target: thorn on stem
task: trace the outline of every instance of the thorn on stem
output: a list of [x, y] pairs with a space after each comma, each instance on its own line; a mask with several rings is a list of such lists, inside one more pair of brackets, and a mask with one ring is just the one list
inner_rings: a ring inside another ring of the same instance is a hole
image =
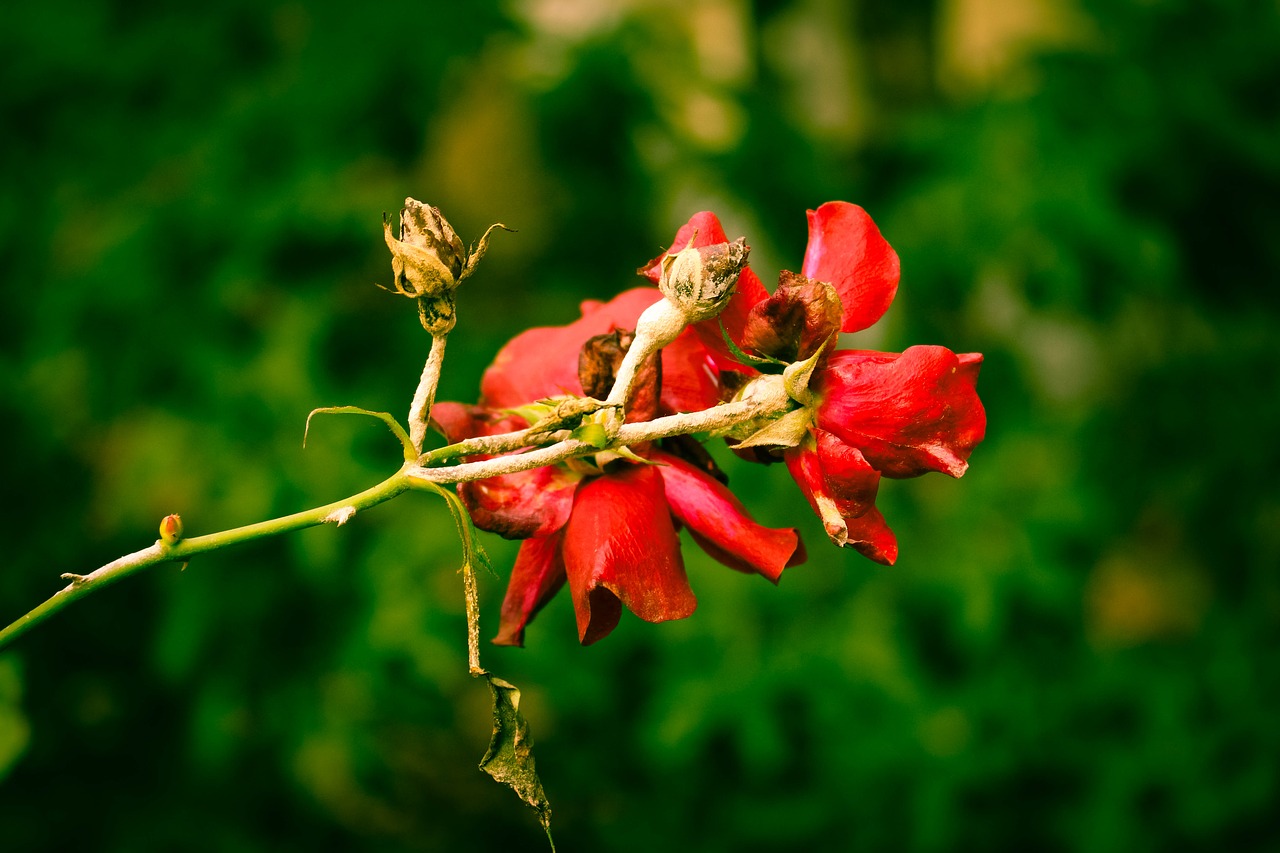
[[348, 505], [335, 510], [330, 513], [323, 518], [322, 523], [332, 523], [341, 526], [351, 519], [356, 514], [357, 510], [355, 506]]
[[71, 573], [63, 573], [60, 577], [62, 579], [70, 581], [72, 586], [79, 586], [87, 582], [88, 582], [88, 576]]

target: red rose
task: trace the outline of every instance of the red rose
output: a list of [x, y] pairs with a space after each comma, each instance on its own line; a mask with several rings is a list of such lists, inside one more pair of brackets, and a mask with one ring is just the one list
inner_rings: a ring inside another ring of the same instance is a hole
[[[458, 492], [480, 528], [523, 540], [502, 607], [497, 644], [522, 645], [525, 626], [567, 580], [574, 604], [581, 641], [587, 645], [607, 635], [618, 623], [623, 605], [645, 621], [656, 622], [690, 616], [697, 604], [684, 570], [677, 530], [683, 524], [706, 553], [734, 569], [761, 574], [776, 583], [784, 568], [804, 561], [804, 551], [794, 529], [770, 529], [757, 524], [731, 492], [707, 472], [671, 452], [654, 447], [632, 448], [652, 464], [613, 458], [601, 465], [567, 463], [461, 484]], [[589, 339], [613, 330], [633, 328], [639, 313], [662, 297], [657, 289], [646, 287], [629, 290], [607, 303], [584, 302], [582, 318], [567, 326], [529, 329], [512, 340], [500, 352], [482, 379], [480, 406], [438, 403], [432, 413], [437, 426], [451, 442], [478, 435], [506, 432], [527, 426], [523, 419], [505, 412], [546, 397], [583, 394], [578, 372], [580, 350]], [[661, 370], [650, 370], [650, 383], [661, 376], [656, 405], [631, 407], [629, 419], [708, 408], [720, 400], [711, 356], [690, 330], [661, 352]]]

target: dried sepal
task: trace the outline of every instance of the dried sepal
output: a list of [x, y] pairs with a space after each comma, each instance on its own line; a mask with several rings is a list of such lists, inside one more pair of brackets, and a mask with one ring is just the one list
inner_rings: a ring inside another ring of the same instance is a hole
[[798, 446], [805, 440], [813, 420], [812, 410], [801, 408], [789, 412], [774, 420], [734, 446], [734, 450], [758, 447], [775, 447], [786, 448]]
[[491, 234], [494, 229], [499, 228], [514, 233], [515, 229], [510, 228], [502, 223], [495, 223], [489, 227], [481, 237], [472, 247], [460, 272], [456, 278], [459, 283], [472, 275], [477, 264], [487, 251]]

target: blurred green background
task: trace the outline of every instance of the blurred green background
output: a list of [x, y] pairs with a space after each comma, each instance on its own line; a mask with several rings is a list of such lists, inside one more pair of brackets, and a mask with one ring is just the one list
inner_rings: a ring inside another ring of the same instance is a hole
[[[462, 295], [441, 397], [469, 401], [497, 347], [527, 325], [570, 322], [581, 299], [613, 296], [696, 209], [716, 209], [767, 282], [803, 257], [806, 209], [836, 198], [865, 205], [903, 259], [901, 294], [886, 320], [851, 343], [893, 350], [924, 342], [987, 354], [980, 387], [991, 425], [966, 478], [887, 482], [879, 502], [903, 547], [892, 570], [831, 547], [785, 472], [722, 461], [759, 518], [803, 529], [811, 559], [776, 587], [723, 569], [685, 542], [699, 612], [690, 620], [651, 627], [630, 617], [602, 644], [580, 649], [566, 595], [530, 628], [527, 650], [485, 649], [484, 663], [522, 687], [561, 850], [1248, 850], [1280, 847], [1280, 366], [1280, 96], [1280, 9], [1274, 2], [1162, 0], [860, 0], [527, 0], [404, 4], [225, 2], [206, 6], [11, 3], [0, 15], [0, 433], [4, 456], [0, 620], [11, 621], [59, 587], [59, 572], [83, 572], [153, 541], [159, 517], [177, 511], [198, 534], [329, 501], [377, 481], [399, 463], [384, 427], [355, 418], [318, 420], [303, 452], [302, 423], [312, 406], [350, 404], [404, 414], [428, 345], [411, 305], [372, 287], [391, 282], [379, 217], [410, 195], [438, 204], [468, 241], [494, 220], [510, 224]], [[467, 677], [457, 543], [441, 503], [410, 494], [340, 530], [319, 529], [154, 571], [84, 601], [0, 654], [0, 848], [9, 851], [542, 850], [535, 816], [475, 768], [488, 740], [488, 689]], [[500, 575], [481, 578], [485, 632], [492, 635], [513, 544], [487, 538]]]

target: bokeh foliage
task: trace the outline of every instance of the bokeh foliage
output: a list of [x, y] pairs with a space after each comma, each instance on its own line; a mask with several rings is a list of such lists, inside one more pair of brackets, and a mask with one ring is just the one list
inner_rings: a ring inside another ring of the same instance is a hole
[[[761, 276], [800, 265], [806, 208], [837, 197], [864, 204], [904, 259], [900, 299], [882, 324], [851, 343], [889, 349], [930, 342], [987, 354], [981, 385], [991, 426], [966, 478], [887, 483], [880, 502], [903, 547], [893, 570], [829, 548], [785, 472], [724, 463], [758, 517], [803, 528], [811, 558], [774, 589], [685, 550], [700, 609], [691, 620], [654, 627], [629, 618], [598, 647], [578, 648], [567, 599], [556, 600], [530, 629], [528, 650], [487, 649], [484, 663], [521, 686], [562, 849], [1208, 850], [1265, 848], [1280, 843], [1280, 663], [1280, 371], [1276, 370], [1280, 212], [1280, 10], [1247, 0], [839, 3], [832, 0], [401, 3], [219, 3], [197, 8], [69, 1], [8, 7], [0, 31], [0, 272], [0, 435], [4, 436], [2, 618], [9, 621], [56, 589], [58, 572], [86, 570], [150, 542], [162, 515], [178, 511], [197, 534], [328, 501], [374, 482], [399, 462], [383, 427], [352, 418], [318, 421], [304, 453], [301, 423], [315, 405], [405, 410], [427, 346], [410, 305], [371, 287], [390, 276], [378, 218], [408, 194], [440, 205], [468, 241], [498, 219], [509, 224], [462, 295], [440, 396], [473, 400], [481, 370], [504, 340], [530, 324], [569, 322], [580, 300], [613, 296], [693, 211], [710, 207], [750, 243]], [[488, 688], [467, 677], [458, 546], [444, 505], [412, 494], [355, 521], [157, 571], [80, 604], [0, 656], [0, 848], [18, 851], [538, 849], [542, 834], [532, 814], [475, 768], [489, 736]], [[500, 576], [480, 578], [490, 632], [513, 545], [488, 540]]]

